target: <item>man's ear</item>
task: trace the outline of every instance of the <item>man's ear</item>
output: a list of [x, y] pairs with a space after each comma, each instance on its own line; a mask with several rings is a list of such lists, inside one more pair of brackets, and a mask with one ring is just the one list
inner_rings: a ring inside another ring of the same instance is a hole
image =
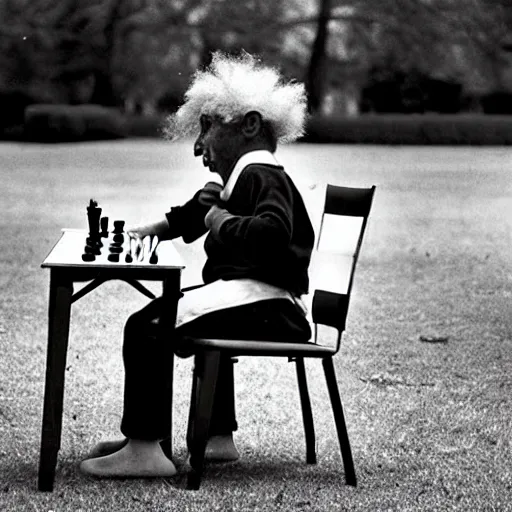
[[250, 139], [255, 137], [261, 132], [263, 124], [261, 114], [256, 111], [249, 111], [244, 117], [242, 123], [242, 132], [245, 137]]

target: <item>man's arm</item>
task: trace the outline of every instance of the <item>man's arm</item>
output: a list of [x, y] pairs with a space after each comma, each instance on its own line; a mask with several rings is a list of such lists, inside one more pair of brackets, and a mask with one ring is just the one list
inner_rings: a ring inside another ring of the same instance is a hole
[[292, 233], [293, 193], [288, 181], [281, 171], [271, 171], [259, 172], [248, 169], [241, 175], [240, 192], [251, 198], [251, 203], [256, 205], [253, 214], [248, 216], [234, 215], [217, 206], [213, 206], [206, 217], [205, 222], [217, 240], [224, 244], [229, 251], [242, 251], [245, 258], [256, 262], [274, 257], [288, 248]]
[[199, 238], [207, 232], [207, 228], [203, 219], [212, 205], [208, 202], [203, 201], [203, 189], [200, 189], [188, 202], [181, 206], [172, 207], [166, 215], [168, 227], [167, 235], [168, 239], [172, 239], [182, 237], [185, 243], [190, 243]]
[[204, 234], [207, 230], [204, 222], [204, 218], [209, 209], [217, 200], [222, 187], [215, 182], [209, 182], [200, 190], [188, 202], [181, 206], [172, 207], [162, 220], [152, 223], [140, 226], [133, 227], [127, 231], [130, 236], [143, 239], [146, 236], [157, 236], [161, 240], [167, 240], [182, 237], [186, 243], [190, 243]]

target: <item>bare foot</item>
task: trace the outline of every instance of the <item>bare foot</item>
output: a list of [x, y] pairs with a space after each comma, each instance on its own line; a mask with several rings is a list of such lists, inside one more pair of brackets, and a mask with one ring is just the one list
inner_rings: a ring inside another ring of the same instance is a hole
[[222, 436], [212, 436], [208, 441], [205, 453], [205, 459], [210, 461], [225, 462], [234, 461], [239, 459], [239, 453], [234, 443], [233, 436], [231, 435], [224, 435]]
[[122, 448], [128, 443], [128, 438], [118, 440], [108, 441], [101, 442], [95, 445], [85, 458], [87, 459], [101, 457], [109, 455], [114, 453], [118, 451]]
[[80, 465], [80, 470], [87, 475], [106, 478], [145, 478], [168, 477], [174, 476], [177, 472], [175, 466], [165, 455], [158, 441], [129, 440], [127, 444], [116, 452], [112, 454], [83, 461]]

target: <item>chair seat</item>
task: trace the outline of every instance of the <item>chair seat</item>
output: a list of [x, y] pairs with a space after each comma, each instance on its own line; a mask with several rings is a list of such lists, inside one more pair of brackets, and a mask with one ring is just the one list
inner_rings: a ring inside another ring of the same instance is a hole
[[187, 350], [194, 352], [197, 350], [217, 350], [234, 355], [241, 356], [271, 356], [294, 357], [305, 357], [320, 358], [332, 356], [336, 353], [336, 348], [324, 346], [309, 342], [296, 343], [269, 341], [243, 340], [223, 339], [191, 338], [184, 338], [183, 343]]

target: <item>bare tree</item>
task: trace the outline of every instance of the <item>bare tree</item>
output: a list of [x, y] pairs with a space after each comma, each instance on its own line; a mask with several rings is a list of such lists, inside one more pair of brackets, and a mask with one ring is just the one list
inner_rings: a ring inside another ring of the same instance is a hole
[[476, 81], [490, 75], [485, 86], [490, 87], [490, 83], [498, 83], [503, 66], [501, 42], [505, 28], [503, 20], [504, 4], [510, 4], [510, 0], [501, 0], [501, 7], [489, 0], [382, 0], [375, 2], [368, 0], [317, 0], [317, 14], [301, 19], [289, 20], [288, 25], [310, 22], [315, 26], [315, 36], [306, 73], [311, 110], [316, 111], [320, 106], [328, 77], [327, 64], [346, 59], [346, 48], [337, 49], [328, 43], [333, 27], [341, 24], [345, 29], [345, 33], [350, 33], [360, 66], [370, 67], [372, 63], [391, 58], [403, 69], [418, 68], [423, 71], [444, 74], [450, 72], [460, 75], [474, 75]]
[[[229, 47], [225, 40], [231, 40], [233, 48], [255, 49], [270, 54], [269, 43], [284, 46], [284, 42], [300, 30], [306, 30], [310, 35], [310, 55], [301, 62], [303, 77], [307, 85], [310, 110], [314, 112], [320, 108], [332, 70], [336, 61], [342, 64], [347, 61], [347, 43], [352, 45], [349, 65], [370, 68], [372, 64], [385, 58], [392, 59], [403, 69], [419, 68], [424, 71], [441, 74], [474, 75], [476, 80], [489, 75], [488, 65], [495, 64], [488, 82], [497, 82], [503, 63], [499, 56], [502, 25], [500, 15], [504, 11], [490, 0], [380, 0], [376, 2], [369, 0], [297, 0], [281, 5], [275, 0], [235, 3], [224, 0], [208, 0], [202, 2], [204, 14], [191, 24], [202, 31], [206, 54], [215, 47]], [[287, 56], [282, 49], [278, 60], [285, 64]], [[334, 30], [343, 36], [333, 42]], [[275, 6], [272, 12], [261, 8], [266, 5]], [[503, 4], [511, 0], [498, 0]]]
[[108, 104], [131, 96], [131, 103], [148, 101], [148, 109], [152, 109], [160, 97], [172, 90], [179, 95], [196, 65], [206, 63], [212, 50], [236, 51], [242, 49], [261, 55], [266, 61], [280, 66], [286, 74], [305, 80], [308, 90], [311, 111], [320, 108], [329, 82], [347, 66], [356, 66], [363, 69], [384, 58], [391, 58], [404, 69], [419, 67], [428, 72], [451, 72], [472, 74], [493, 83], [502, 82], [503, 52], [511, 26], [510, 0], [319, 0], [249, 0], [242, 2], [226, 0], [36, 0], [1, 0], [0, 5], [0, 86], [18, 82], [20, 87], [38, 90], [54, 88], [53, 97], [65, 102], [72, 84], [92, 85], [92, 100]]
[[325, 80], [326, 51], [328, 38], [328, 25], [332, 17], [333, 0], [321, 0], [318, 16], [316, 34], [311, 51], [311, 55], [306, 75], [306, 85], [308, 92], [309, 109], [312, 111], [318, 110], [321, 104], [324, 90]]

